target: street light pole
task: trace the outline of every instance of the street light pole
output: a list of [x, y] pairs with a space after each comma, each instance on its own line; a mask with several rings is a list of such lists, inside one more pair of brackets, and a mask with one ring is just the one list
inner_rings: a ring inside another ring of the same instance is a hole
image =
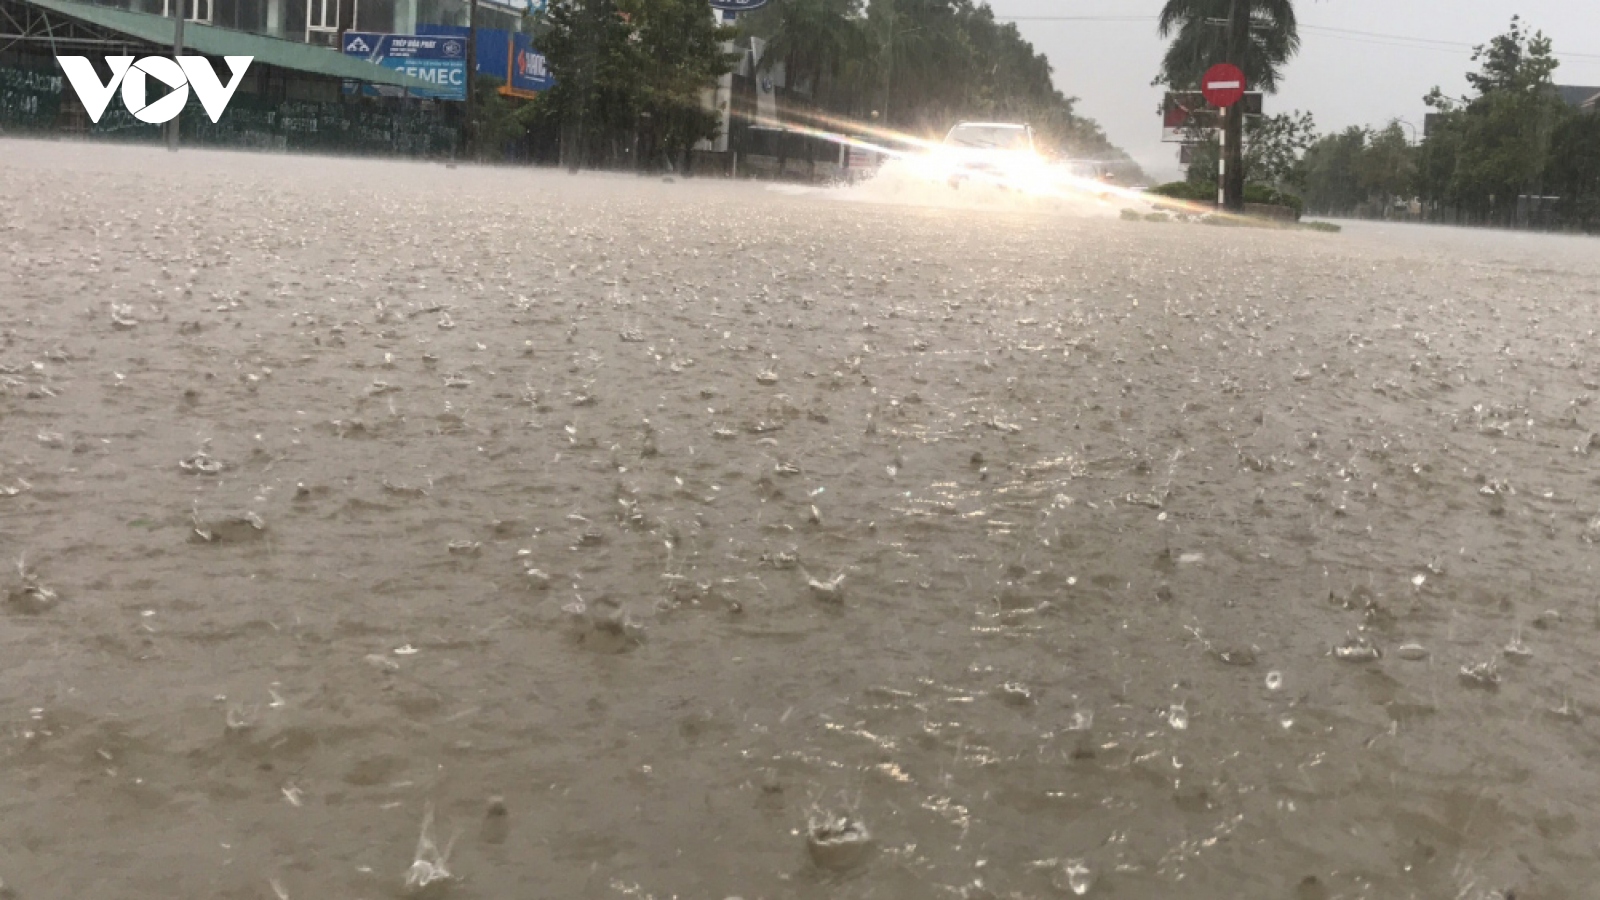
[[[894, 47], [894, 39], [896, 34], [894, 14], [891, 7], [888, 45], [887, 52], [888, 60], [886, 68], [887, 72], [882, 110], [882, 120], [884, 127], [889, 127], [889, 110], [892, 91], [892, 83], [895, 54]], [[926, 26], [920, 26], [898, 32], [902, 36], [924, 30]]]
[[464, 151], [469, 156], [477, 151], [476, 104], [475, 75], [476, 71], [477, 44], [478, 0], [469, 0], [469, 33], [467, 43], [467, 50], [465, 94]]
[[892, 91], [892, 85], [894, 58], [894, 37], [896, 12], [892, 0], [888, 0], [885, 4], [889, 11], [887, 15], [886, 74], [882, 107], [882, 120], [884, 127], [888, 127], [889, 121], [889, 109]]
[[[174, 6], [175, 16], [173, 55], [175, 60], [183, 55], [184, 43], [184, 29], [188, 0], [171, 0]], [[169, 152], [177, 152], [179, 148], [180, 128], [180, 121], [181, 115], [175, 115], [167, 125], [167, 143]]]

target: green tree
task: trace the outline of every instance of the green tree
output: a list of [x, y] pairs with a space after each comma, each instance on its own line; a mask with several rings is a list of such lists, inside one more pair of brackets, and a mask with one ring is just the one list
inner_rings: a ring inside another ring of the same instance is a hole
[[[1276, 93], [1283, 68], [1300, 47], [1297, 18], [1292, 0], [1167, 0], [1159, 16], [1158, 31], [1161, 37], [1171, 40], [1156, 81], [1179, 90], [1196, 90], [1206, 69], [1217, 63], [1234, 62], [1242, 68], [1251, 87], [1269, 93]], [[1228, 60], [1228, 28], [1218, 23], [1227, 21], [1236, 2], [1248, 5], [1249, 38], [1234, 60]]]
[[736, 29], [717, 26], [708, 14], [704, 0], [628, 0], [629, 18], [638, 28], [632, 38], [644, 63], [640, 79], [642, 112], [648, 116], [653, 148], [670, 159], [682, 158], [686, 170], [691, 149], [699, 141], [717, 137], [720, 126], [720, 116], [703, 105], [703, 91], [735, 67], [736, 57], [722, 47], [736, 36]]
[[1247, 120], [1244, 164], [1247, 182], [1271, 186], [1280, 189], [1296, 185], [1299, 160], [1302, 154], [1315, 141], [1316, 129], [1312, 113], [1296, 111], [1291, 113], [1263, 117], [1253, 120]]
[[556, 84], [539, 100], [547, 119], [558, 125], [562, 134], [562, 162], [572, 170], [598, 161], [609, 142], [614, 151], [616, 136], [635, 127], [644, 102], [636, 74], [644, 66], [633, 27], [617, 0], [551, 0], [535, 26], [535, 46], [545, 57]]
[[535, 45], [545, 56], [556, 85], [540, 99], [541, 114], [562, 129], [562, 158], [569, 167], [636, 160], [643, 135], [645, 152], [673, 157], [687, 154], [696, 141], [717, 136], [718, 116], [702, 108], [702, 92], [733, 67], [733, 60], [721, 47], [735, 32], [715, 24], [702, 0], [551, 0], [535, 24]]
[[1551, 139], [1550, 162], [1546, 181], [1549, 192], [1561, 197], [1563, 218], [1569, 223], [1586, 231], [1600, 228], [1600, 113], [1572, 116], [1556, 128]]
[[1432, 204], [1453, 206], [1457, 205], [1455, 174], [1456, 166], [1461, 154], [1461, 116], [1453, 112], [1442, 112], [1434, 115], [1425, 140], [1417, 149], [1414, 185], [1417, 194]]
[[1301, 163], [1300, 179], [1304, 187], [1304, 198], [1308, 209], [1320, 213], [1335, 215], [1349, 215], [1355, 213], [1366, 197], [1361, 180], [1361, 168], [1368, 135], [1367, 129], [1353, 126], [1339, 133], [1327, 135], [1319, 139], [1307, 149]]
[[761, 72], [769, 72], [781, 63], [791, 84], [805, 85], [814, 102], [821, 102], [829, 79], [836, 79], [850, 63], [866, 58], [871, 45], [859, 0], [778, 0], [756, 14], [749, 29], [764, 36], [767, 44], [760, 63]]
[[1544, 196], [1555, 136], [1575, 114], [1555, 93], [1552, 76], [1559, 63], [1552, 54], [1550, 40], [1539, 32], [1529, 32], [1515, 16], [1507, 32], [1476, 48], [1473, 57], [1480, 70], [1467, 76], [1477, 96], [1457, 99], [1445, 96], [1437, 87], [1423, 100], [1437, 112], [1419, 160], [1418, 187], [1432, 204], [1450, 207], [1468, 219], [1509, 225], [1516, 219], [1519, 195]]
[[1410, 144], [1402, 125], [1396, 120], [1382, 130], [1368, 133], [1365, 147], [1356, 165], [1359, 185], [1367, 200], [1381, 202], [1386, 206], [1393, 200], [1413, 196], [1416, 177], [1416, 151]]
[[1474, 49], [1472, 61], [1481, 64], [1480, 72], [1467, 74], [1468, 83], [1481, 95], [1504, 91], [1525, 93], [1546, 89], [1552, 82], [1552, 76], [1559, 63], [1551, 54], [1551, 41], [1540, 32], [1528, 33], [1523, 26], [1519, 16], [1513, 16], [1507, 32]]
[[939, 138], [958, 119], [997, 119], [1030, 122], [1045, 144], [1061, 153], [1100, 159], [1114, 164], [1128, 180], [1144, 178], [1136, 165], [1109, 141], [1096, 123], [1076, 114], [1075, 101], [1055, 88], [1050, 62], [1023, 39], [1015, 24], [998, 22], [989, 6], [980, 0], [872, 0], [864, 9], [859, 0], [774, 0], [765, 9], [740, 19], [746, 33], [769, 40], [762, 67], [784, 63], [790, 87], [785, 103], [793, 113], [799, 96], [818, 111], [865, 119], [875, 117], [881, 125], [924, 138]]
[[476, 153], [480, 159], [500, 159], [508, 146], [520, 141], [526, 134], [530, 126], [538, 120], [539, 111], [536, 103], [501, 95], [498, 90], [504, 82], [498, 79], [480, 76], [475, 83], [476, 100], [474, 133], [477, 137]]
[[[1316, 139], [1314, 118], [1310, 112], [1295, 111], [1291, 113], [1247, 119], [1245, 128], [1244, 169], [1247, 184], [1255, 184], [1280, 190], [1299, 186], [1301, 172], [1300, 157]], [[1193, 184], [1217, 186], [1219, 146], [1215, 136], [1198, 141], [1194, 146], [1187, 172], [1187, 181]]]

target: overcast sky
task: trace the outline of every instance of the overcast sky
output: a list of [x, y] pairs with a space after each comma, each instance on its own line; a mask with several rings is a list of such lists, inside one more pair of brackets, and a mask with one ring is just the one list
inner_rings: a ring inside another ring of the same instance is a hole
[[[1420, 100], [1435, 84], [1456, 95], [1466, 93], [1471, 47], [1504, 32], [1513, 13], [1551, 37], [1562, 64], [1555, 74], [1558, 84], [1600, 85], [1600, 0], [1435, 0], [1299, 0], [1302, 44], [1300, 55], [1288, 65], [1278, 95], [1266, 97], [1266, 113], [1309, 110], [1324, 133], [1351, 125], [1381, 124], [1400, 116], [1420, 129], [1426, 108]], [[999, 19], [1015, 18], [1023, 36], [1052, 61], [1058, 88], [1079, 99], [1078, 112], [1099, 121], [1113, 142], [1133, 155], [1154, 178], [1178, 176], [1177, 146], [1160, 144], [1159, 89], [1150, 87], [1165, 47], [1155, 32], [1155, 20], [1164, 0], [987, 0]], [[1062, 17], [1060, 22], [1022, 17]]]

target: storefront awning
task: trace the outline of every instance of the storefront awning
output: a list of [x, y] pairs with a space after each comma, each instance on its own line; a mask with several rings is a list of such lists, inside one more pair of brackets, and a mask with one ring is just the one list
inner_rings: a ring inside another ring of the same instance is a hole
[[[410, 88], [437, 88], [434, 84], [322, 47], [244, 32], [187, 22], [184, 29], [184, 44], [186, 52], [215, 57], [236, 56], [253, 56], [254, 63], [302, 72], [377, 84], [387, 84]], [[171, 18], [65, 0], [22, 0], [28, 4], [169, 49], [173, 43], [175, 22]]]

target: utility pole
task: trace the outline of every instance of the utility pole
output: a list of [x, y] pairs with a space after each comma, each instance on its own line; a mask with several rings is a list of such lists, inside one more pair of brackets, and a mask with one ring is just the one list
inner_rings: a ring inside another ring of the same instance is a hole
[[477, 0], [469, 0], [469, 33], [467, 42], [466, 77], [465, 89], [464, 154], [470, 156], [477, 151], [476, 106], [476, 97], [475, 82], [477, 55], [477, 29], [479, 5]]
[[[1219, 177], [1219, 190], [1222, 195], [1224, 209], [1241, 213], [1244, 208], [1245, 173], [1243, 167], [1243, 137], [1244, 105], [1242, 101], [1229, 106], [1226, 111]], [[1252, 0], [1232, 0], [1228, 25], [1227, 44], [1227, 61], [1247, 71], [1244, 59], [1250, 39], [1250, 27]]]
[[894, 29], [896, 18], [896, 12], [892, 0], [888, 0], [885, 5], [888, 9], [887, 17], [886, 74], [882, 107], [882, 123], [885, 128], [889, 127], [889, 108], [892, 90], [894, 55]]
[[[174, 46], [173, 55], [175, 60], [183, 55], [184, 43], [184, 28], [186, 17], [188, 0], [171, 0], [175, 8]], [[177, 152], [179, 148], [181, 114], [173, 117], [167, 125], [167, 143], [169, 152]]]

